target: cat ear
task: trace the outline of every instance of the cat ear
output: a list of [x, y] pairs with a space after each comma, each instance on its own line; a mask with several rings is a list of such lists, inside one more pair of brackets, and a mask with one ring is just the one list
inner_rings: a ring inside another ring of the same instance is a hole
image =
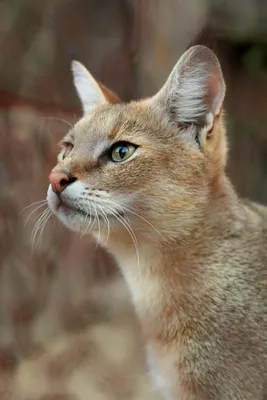
[[74, 85], [81, 102], [83, 110], [84, 115], [90, 112], [95, 106], [106, 103], [118, 103], [120, 100], [114, 93], [108, 89], [102, 84], [97, 81], [84, 66], [80, 62], [73, 60], [71, 66], [73, 75]]
[[161, 113], [162, 117], [173, 125], [180, 126], [187, 125], [207, 126], [211, 129], [213, 125], [215, 117], [220, 113], [225, 95], [225, 85], [219, 61], [213, 52], [205, 46], [198, 45], [192, 47], [184, 53], [174, 68], [165, 84], [155, 97], [151, 98], [151, 104], [157, 111]]

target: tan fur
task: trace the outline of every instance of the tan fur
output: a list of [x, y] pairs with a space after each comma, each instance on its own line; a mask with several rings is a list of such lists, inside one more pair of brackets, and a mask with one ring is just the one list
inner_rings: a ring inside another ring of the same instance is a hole
[[[193, 400], [227, 400], [231, 399], [254, 400], [267, 400], [267, 209], [239, 199], [225, 174], [227, 147], [221, 106], [218, 113], [218, 104], [223, 100], [224, 90], [217, 61], [201, 47], [188, 53], [183, 59], [187, 67], [183, 63], [178, 65], [180, 76], [177, 82], [182, 86], [184, 77], [195, 62], [205, 62], [205, 56], [213, 74], [209, 82], [211, 97], [209, 106], [213, 113], [206, 121], [198, 125], [195, 118], [191, 125], [180, 126], [169, 121], [171, 117], [164, 108], [166, 103], [161, 96], [127, 104], [99, 104], [73, 128], [74, 148], [68, 157], [57, 165], [54, 170], [59, 171], [66, 169], [83, 185], [86, 194], [71, 198], [71, 206], [86, 208], [81, 201], [93, 203], [100, 218], [101, 208], [109, 198], [117, 211], [123, 210], [138, 242], [139, 258], [131, 236], [122, 225], [110, 215], [111, 225], [107, 245], [118, 261], [127, 283], [147, 341], [147, 354], [150, 370], [155, 383], [166, 399]], [[100, 162], [98, 157], [103, 149], [119, 141], [131, 142], [139, 146], [131, 159], [120, 164], [115, 164], [107, 160]], [[72, 230], [83, 231], [89, 221], [80, 219], [75, 212], [67, 216], [54, 209], [53, 210]], [[107, 239], [107, 223], [100, 221], [100, 235], [103, 242]], [[94, 219], [89, 231], [98, 237], [98, 225]], [[62, 194], [62, 201], [69, 203], [68, 187]], [[199, 147], [194, 140], [195, 132], [199, 132]], [[216, 95], [222, 90], [222, 100]], [[182, 91], [181, 99], [186, 96], [186, 91]], [[212, 99], [216, 97], [216, 102], [213, 108]], [[188, 120], [188, 110], [184, 113]]]
[[120, 102], [120, 101], [119, 97], [105, 86], [100, 82], [97, 81], [97, 82], [107, 101], [111, 104], [115, 104]]

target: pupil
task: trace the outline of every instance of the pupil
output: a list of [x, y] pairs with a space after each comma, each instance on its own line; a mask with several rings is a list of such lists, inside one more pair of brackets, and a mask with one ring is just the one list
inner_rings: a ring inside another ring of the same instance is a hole
[[124, 159], [123, 158], [125, 157], [127, 150], [128, 149], [124, 146], [125, 147], [121, 147], [119, 150], [119, 154], [120, 158]]

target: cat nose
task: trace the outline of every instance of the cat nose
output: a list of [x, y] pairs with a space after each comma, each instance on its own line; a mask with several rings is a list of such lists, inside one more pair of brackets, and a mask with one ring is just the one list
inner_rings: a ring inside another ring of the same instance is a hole
[[51, 182], [52, 189], [56, 194], [60, 193], [70, 184], [76, 180], [70, 173], [66, 172], [51, 172], [49, 176], [50, 184]]

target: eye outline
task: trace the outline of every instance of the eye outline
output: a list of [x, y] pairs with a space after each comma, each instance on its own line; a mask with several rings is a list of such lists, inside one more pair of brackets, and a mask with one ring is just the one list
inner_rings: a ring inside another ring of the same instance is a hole
[[[110, 148], [108, 153], [110, 161], [113, 163], [118, 164], [128, 161], [132, 156], [135, 152], [136, 150], [139, 146], [133, 143], [125, 141], [121, 141], [114, 143]], [[130, 155], [126, 158], [121, 160], [114, 160], [112, 156], [112, 155], [114, 151], [117, 147], [128, 147], [126, 146], [130, 146], [134, 149], [133, 150]]]
[[71, 143], [64, 143], [64, 152], [63, 150], [62, 155], [61, 157], [63, 161], [72, 151], [74, 147], [75, 146]]

